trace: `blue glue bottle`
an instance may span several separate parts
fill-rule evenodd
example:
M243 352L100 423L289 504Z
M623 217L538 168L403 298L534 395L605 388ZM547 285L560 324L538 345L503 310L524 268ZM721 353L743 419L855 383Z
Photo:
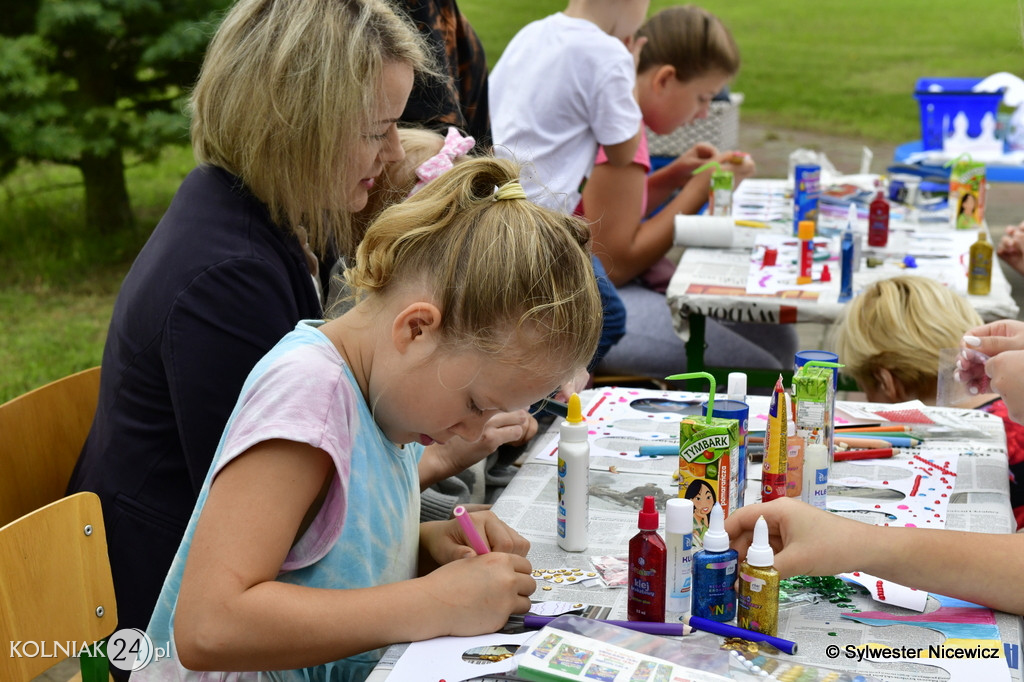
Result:
M703 549L693 554L693 615L720 622L728 622L736 616L737 595L735 587L738 553L729 547L729 537L724 528L724 513L720 504L716 503L711 510L709 527L704 536Z
M859 255L853 229L853 223L856 218L856 205L851 203L849 208L848 221L846 229L843 234L841 244L841 278L839 302L847 302L853 297L853 276Z

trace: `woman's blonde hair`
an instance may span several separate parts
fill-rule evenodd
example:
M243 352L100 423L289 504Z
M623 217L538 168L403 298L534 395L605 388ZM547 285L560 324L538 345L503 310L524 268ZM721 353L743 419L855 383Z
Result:
M346 196L351 182L346 177L346 159L370 131L372 113L379 109L385 64L404 63L421 73L435 73L428 50L416 29L384 0L239 0L228 12L210 44L190 100L192 144L197 161L221 167L239 177L250 192L267 206L273 220L287 229L305 226L313 249L322 256L330 243L343 254L355 251Z
M557 358L568 372L586 364L595 352L602 326L602 306L588 249L590 233L583 221L539 206L527 200L518 184L519 166L511 161L485 157L463 161L404 202L387 208L367 231L357 250L356 265L345 272L346 282L358 298L385 292L398 283L423 282L442 312L441 332L446 342L488 353L506 352L512 337L525 331L523 351L532 355L542 349L545 358ZM527 362L529 357L515 357L512 361Z
M638 31L637 37L646 37L648 42L642 47L637 72L642 73L648 69L666 64L674 67L678 81L686 82L714 71L719 71L728 76L734 76L740 69L740 53L732 34L718 18L703 8L693 5L667 7L648 18Z
M907 388L910 394L924 396L934 394L938 375L939 351L945 348L958 348L964 332L983 323L981 318L966 299L939 283L921 276L899 276L875 282L849 303L843 316L838 320L831 333L831 345L845 367L840 371L853 377L863 391L877 388L876 370L885 368Z

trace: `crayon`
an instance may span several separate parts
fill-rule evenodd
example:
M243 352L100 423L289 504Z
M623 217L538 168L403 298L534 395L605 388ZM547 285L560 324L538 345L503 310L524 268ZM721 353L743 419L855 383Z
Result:
M837 450L834 455L834 461L843 461L872 459L891 458L895 453L894 448L882 448L878 449L848 450Z

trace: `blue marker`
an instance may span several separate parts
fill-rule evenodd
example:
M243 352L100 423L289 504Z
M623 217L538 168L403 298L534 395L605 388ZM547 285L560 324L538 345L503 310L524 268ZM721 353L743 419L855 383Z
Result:
M847 302L853 297L853 275L857 253L854 239L853 222L856 216L856 206L850 203L848 223L841 242L841 278L839 302Z

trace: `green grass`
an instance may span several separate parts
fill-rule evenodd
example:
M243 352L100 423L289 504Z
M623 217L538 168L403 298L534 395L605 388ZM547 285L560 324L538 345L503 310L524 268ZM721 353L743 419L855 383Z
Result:
M832 0L788 0L768 4L762 0L733 0L704 5L719 16L732 32L740 48L743 63L732 89L745 95L740 117L769 126L845 135L898 143L920 137L918 104L912 92L919 77L979 77L1002 71L1024 75L1024 54L1018 0L991 0L974 11L953 0L865 0L855 3ZM461 0L460 6L483 40L490 65L494 64L517 26L564 8L567 3L557 0L519 0L499 5L491 0ZM677 3L655 0L651 4L651 13Z
M770 4L760 0L735 0L707 5L727 23L740 45L744 63L732 89L745 95L740 119L771 127L819 132L896 143L920 137L918 107L912 93L919 77L982 76L999 71L1024 72L1021 21L1017 0L990 0L973 8L947 0L864 0L854 3L831 0L787 0ZM22 167L0 184L0 402L60 376L99 363L110 313L121 279L193 161L187 148L171 148L154 163L132 165L128 173L130 192L139 227L132 233L103 239L84 232L81 179L75 169L49 165ZM564 8L567 0L461 0L460 5L484 43L491 66L516 31L528 22ZM651 12L675 3L653 0Z

